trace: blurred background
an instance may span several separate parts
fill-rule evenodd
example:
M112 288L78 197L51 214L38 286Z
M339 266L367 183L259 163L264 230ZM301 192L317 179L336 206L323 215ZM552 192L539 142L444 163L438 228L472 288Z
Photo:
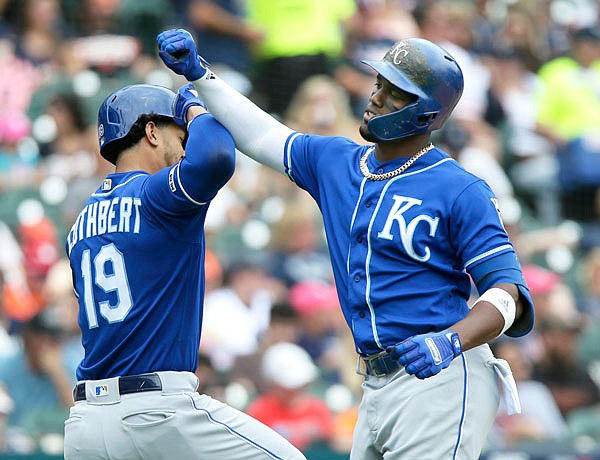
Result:
M487 180L497 196L503 219L521 260L537 309L534 332L521 340L497 339L492 345L497 355L510 361L520 392L523 414L509 417L501 407L482 459L600 459L600 6L597 0L473 0L469 1L347 0L0 0L0 458L61 458L63 423L70 408L76 367L82 355L75 300L63 240L87 198L113 168L98 155L96 117L99 104L112 91L128 83L150 83L176 88L185 83L157 60L155 35L166 28L185 27L194 33L201 52L215 72L262 107L301 132L345 136L362 143L357 126L375 77L359 60L379 59L397 39L419 35L442 45L457 59L465 75L465 92L450 121L433 139L469 170ZM212 203L206 227L208 245L205 319L197 371L202 391L251 414L284 435L305 452L309 460L348 458L360 394L360 377L355 374L356 354L337 301L320 215L310 197L284 177L239 155L236 174Z

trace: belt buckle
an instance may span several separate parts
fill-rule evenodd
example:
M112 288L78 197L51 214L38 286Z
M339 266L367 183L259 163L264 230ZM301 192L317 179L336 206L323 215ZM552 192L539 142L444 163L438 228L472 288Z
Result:
M373 366L373 362L377 361L383 356L388 356L388 351L384 350L374 355L363 356L361 357L365 364L366 370L366 375L376 377L382 377L388 374L390 371L380 372L376 371Z

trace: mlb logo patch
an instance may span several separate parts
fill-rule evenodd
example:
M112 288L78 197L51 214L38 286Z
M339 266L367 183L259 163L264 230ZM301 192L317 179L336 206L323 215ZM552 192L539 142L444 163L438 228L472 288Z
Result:
M110 190L112 187L112 180L110 179L105 179L102 184L102 190L105 191Z
M95 387L95 396L107 396L108 394L108 386L106 385L99 385Z

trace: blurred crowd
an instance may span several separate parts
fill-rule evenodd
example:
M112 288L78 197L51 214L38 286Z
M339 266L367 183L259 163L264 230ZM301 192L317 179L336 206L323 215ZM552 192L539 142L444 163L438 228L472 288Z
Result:
M185 82L164 68L156 56L155 35L166 28L184 27L193 32L202 54L221 77L299 132L349 137L361 143L357 126L375 77L360 60L380 59L393 42L409 36L421 36L444 46L461 64L466 82L463 96L446 128L434 134L434 142L452 154L463 166L486 180L495 192L504 222L517 250L537 309L534 332L520 340L500 338L492 343L495 354L510 362L521 395L522 415L507 417L502 406L488 442L490 450L542 446L550 452L566 446L586 453L600 448L600 5L594 0L0 0L0 453L61 452L63 426L71 401L76 367L82 356L75 300L63 240L85 200L112 168L98 156L96 113L103 98L125 84L145 82L176 88ZM301 449L322 445L341 454L349 451L360 391L354 346L337 300L320 215L310 197L284 177L239 155L236 174L212 203L207 223L207 293L198 371L201 391L241 408L278 431Z

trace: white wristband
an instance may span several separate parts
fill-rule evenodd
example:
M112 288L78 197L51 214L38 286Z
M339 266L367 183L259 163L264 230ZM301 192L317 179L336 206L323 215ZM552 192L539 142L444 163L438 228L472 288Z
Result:
M476 304L482 301L490 302L502 315L505 323L500 335L504 334L511 326L514 322L516 314L516 303L512 296L504 290L499 288L491 288L483 293L475 303Z

